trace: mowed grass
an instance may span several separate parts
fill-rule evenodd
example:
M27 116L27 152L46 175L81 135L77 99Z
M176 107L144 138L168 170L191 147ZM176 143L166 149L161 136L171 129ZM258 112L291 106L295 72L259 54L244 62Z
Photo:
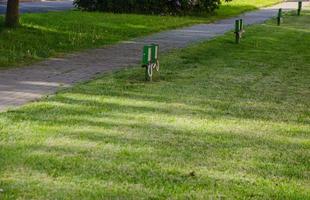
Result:
M270 6L274 4L282 2L281 0L247 0L234 0L230 2L228 2L222 1L222 4L220 9L216 11L216 15L221 16L225 16L229 17L235 15L239 15L237 14L245 12L247 11L256 9L261 7Z
M160 31L198 23L207 23L214 20L238 14L247 10L250 10L271 3L265 0L260 0L253 2L249 0L245 1L237 1L228 5L232 6L224 5L222 9L215 15L200 16L194 17L158 16L126 14L96 13L73 11L27 14L21 15L21 27L17 29L5 29L3 26L4 17L0 15L0 69L25 65L53 56L61 56L66 53L89 48L99 47ZM277 2L277 0L272 0L272 2Z
M282 27L275 26L275 19L263 25L247 27L246 34L240 45L234 44L234 38L232 33L208 42L169 54L161 57L161 69L160 79L150 83L143 82L144 72L139 66L105 74L97 79L60 92L56 95L41 101L29 104L19 109L0 114L0 176L1 200L12 199L219 199L309 199L310 195L309 175L310 163L310 87L310 12L301 17L287 16Z

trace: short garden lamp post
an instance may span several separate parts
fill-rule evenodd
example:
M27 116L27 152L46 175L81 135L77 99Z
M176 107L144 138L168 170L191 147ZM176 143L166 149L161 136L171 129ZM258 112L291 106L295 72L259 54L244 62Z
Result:
M152 44L150 45L145 45L143 48L142 67L146 68L145 69L145 79L148 81L152 81L153 77L153 70L159 71L159 61L158 57L159 49L159 45L157 44Z
M297 15L300 16L301 15L302 7L302 1L300 1L298 2L298 6Z
M280 26L282 21L282 9L280 8L278 12L277 21L278 26Z
M239 19L235 21L235 31L236 39L236 43L239 44L242 37L242 35L245 31L244 32L244 27L243 20L241 19Z

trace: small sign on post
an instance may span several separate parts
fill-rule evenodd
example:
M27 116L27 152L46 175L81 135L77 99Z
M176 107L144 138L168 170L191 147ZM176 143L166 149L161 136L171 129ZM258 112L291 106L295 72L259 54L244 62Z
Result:
M243 20L241 19L239 19L235 21L235 31L236 39L236 43L239 44L242 37L242 35L245 31L244 32L244 27Z
M282 8L280 8L278 12L277 22L278 26L280 26L282 21Z
M159 49L159 45L157 44L150 44L152 45L147 45L143 47L142 68L143 67L145 67L145 77L147 81L152 81L153 75L153 70L159 71L159 61L158 57Z
M298 6L297 15L300 16L301 15L302 7L302 1L300 1L298 2Z

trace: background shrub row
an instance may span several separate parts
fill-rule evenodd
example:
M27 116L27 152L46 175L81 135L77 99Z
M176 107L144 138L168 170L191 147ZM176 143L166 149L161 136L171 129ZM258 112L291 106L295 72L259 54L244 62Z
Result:
M220 4L222 0L73 0L76 7L82 10L93 11L100 11L120 13L133 13L156 14L185 14L193 12L205 12L203 11L211 12L215 10ZM231 1L227 0L225 1Z

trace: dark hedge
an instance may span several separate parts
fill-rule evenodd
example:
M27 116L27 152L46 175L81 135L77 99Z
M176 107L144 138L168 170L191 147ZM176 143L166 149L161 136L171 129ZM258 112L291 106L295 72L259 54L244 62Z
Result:
M99 11L121 13L132 13L155 14L184 14L194 12L205 12L203 11L211 12L218 8L222 0L74 0L74 5L78 8L82 10L91 11ZM225 1L231 1L227 0Z

